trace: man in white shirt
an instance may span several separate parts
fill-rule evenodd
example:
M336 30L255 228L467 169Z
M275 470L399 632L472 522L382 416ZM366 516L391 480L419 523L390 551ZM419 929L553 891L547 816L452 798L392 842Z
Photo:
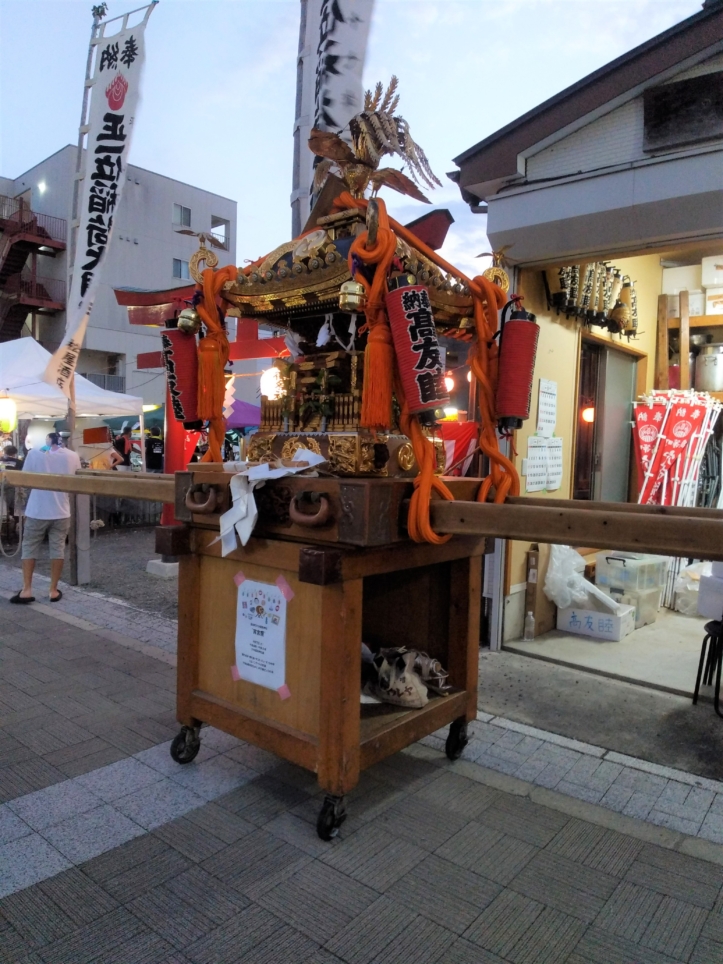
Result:
M51 577L49 595L51 604L62 599L62 592L56 588L63 569L66 539L70 526L70 508L68 493L36 489L32 489L26 505L23 534L22 553L23 588L9 602L17 604L30 604L35 598L32 593L32 582L35 566L44 537L48 536ZM49 433L46 442L49 447L47 451L33 449L27 455L24 465L24 472L40 472L56 474L74 474L81 465L78 455L69 449L60 447L60 436L56 433Z

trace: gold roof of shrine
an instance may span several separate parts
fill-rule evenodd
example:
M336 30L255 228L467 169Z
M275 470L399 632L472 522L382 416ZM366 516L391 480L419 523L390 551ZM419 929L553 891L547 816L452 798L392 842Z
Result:
M348 252L355 236L365 230L365 215L361 209L357 208L319 218L315 229L301 237L281 245L251 268L240 272L236 281L229 282L223 287L222 296L231 306L227 314L243 317L276 317L288 320L296 314L309 314L315 307L322 311L338 304L340 286L351 279L348 263ZM403 272L413 274L418 282L427 286L437 322L446 327L467 327L471 322L473 311L472 298L468 287L457 278L447 274L415 248L398 237L396 253Z

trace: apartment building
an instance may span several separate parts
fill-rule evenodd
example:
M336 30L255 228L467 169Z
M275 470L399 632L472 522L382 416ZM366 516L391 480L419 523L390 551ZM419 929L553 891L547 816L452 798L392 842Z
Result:
M125 190L115 217L114 228L77 370L104 388L142 396L147 404L163 403L165 389L163 372L137 369L137 355L160 348L158 330L129 324L127 311L116 303L114 288L142 291L188 286L188 263L199 242L190 232L212 232L220 266L235 262L237 202L134 165L127 165ZM69 268L70 222L77 147L68 145L16 178L0 177L0 343L31 334L51 352L58 346L65 329L65 308Z

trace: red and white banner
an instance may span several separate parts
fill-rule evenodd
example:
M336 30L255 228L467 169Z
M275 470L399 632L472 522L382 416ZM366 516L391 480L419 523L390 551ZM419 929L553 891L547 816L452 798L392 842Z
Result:
M105 31L113 22L102 24L100 36L94 39L95 59L84 164L81 186L72 280L66 310L66 330L61 344L48 363L44 376L46 382L58 386L69 398L71 381L82 345L105 256L111 238L114 216L120 202L126 180L125 174L136 110L139 102L141 76L144 59L144 33L146 23L155 3L148 6L143 21L129 28L128 17L121 18L121 31L106 37Z
M635 405L634 437L639 473L642 481L638 500L640 504L694 505L701 458L721 408L720 403L705 394L672 390L668 392L655 392L651 398Z
M475 422L453 422L441 421L439 429L445 452L445 465L444 474L454 476L464 476L469 468L472 457L479 443L479 425Z

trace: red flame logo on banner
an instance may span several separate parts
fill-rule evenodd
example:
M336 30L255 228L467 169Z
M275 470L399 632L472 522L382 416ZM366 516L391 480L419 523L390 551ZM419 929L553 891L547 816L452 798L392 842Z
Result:
M117 74L113 81L109 84L105 91L108 102L109 108L114 111L118 110L122 107L128 87L128 83L122 74Z

